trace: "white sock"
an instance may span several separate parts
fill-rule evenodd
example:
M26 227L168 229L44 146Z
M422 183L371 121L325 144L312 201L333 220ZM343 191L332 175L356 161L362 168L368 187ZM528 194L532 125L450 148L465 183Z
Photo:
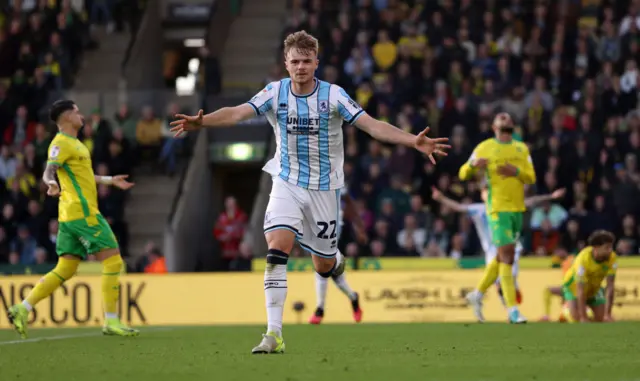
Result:
M25 308L30 312L32 311L33 307L30 303L25 300L23 300L22 303Z
M345 259L342 253L341 253L339 249L336 254L336 262L335 267L338 267L341 263L345 261Z
M105 319L116 319L118 318L118 314L116 313L105 313Z
M264 277L264 284L266 305L268 324L267 332L272 332L278 336L281 336L282 332L283 309L287 294L287 282L286 265L279 265L267 264Z
M323 277L316 272L315 275L316 297L317 295L317 307L324 309L325 305L327 289L328 287L328 278Z
M351 301L355 300L356 296L356 293L352 290L348 284L344 275L345 274L341 274L341 275L337 277L333 277L333 279L336 284L344 294L348 296Z

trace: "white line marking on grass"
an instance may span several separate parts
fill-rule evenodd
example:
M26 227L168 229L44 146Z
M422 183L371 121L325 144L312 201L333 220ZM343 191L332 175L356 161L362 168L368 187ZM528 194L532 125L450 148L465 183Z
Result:
M27 339L7 341L0 341L0 346L7 345L23 344L44 341L63 340L68 339L88 337L98 337L104 335L100 332L91 332L93 333L76 334L64 335L50 336ZM170 331L176 328L149 328L141 330L141 334L147 332Z

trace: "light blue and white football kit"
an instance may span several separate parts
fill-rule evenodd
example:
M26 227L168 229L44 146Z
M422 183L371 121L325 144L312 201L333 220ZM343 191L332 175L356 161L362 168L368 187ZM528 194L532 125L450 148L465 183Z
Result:
M273 176L273 185L265 216L264 233L279 229L286 229L295 233L301 247L315 255L326 258L334 257L338 249L338 235L340 228L341 190L344 186L344 152L342 126L343 122L353 124L365 111L339 86L315 79L315 87L310 94L302 96L292 94L291 80L287 78L269 84L248 102L259 115L265 115L273 129L277 146L275 155L262 169Z

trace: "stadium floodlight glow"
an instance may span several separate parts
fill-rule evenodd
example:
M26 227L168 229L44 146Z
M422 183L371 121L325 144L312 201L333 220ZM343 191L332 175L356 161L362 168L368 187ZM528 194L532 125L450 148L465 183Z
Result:
M179 96L188 96L194 94L196 78L191 73L189 76L176 78L176 94Z
M188 38L183 41L184 46L190 48L197 48L204 47L205 43L204 39L200 38Z
M227 156L231 159L235 161L245 161L251 159L254 153L254 149L251 144L243 143L233 143L228 146L227 151Z
M200 62L199 59L195 58L193 58L189 60L188 65L189 72L193 74L197 74L199 69Z

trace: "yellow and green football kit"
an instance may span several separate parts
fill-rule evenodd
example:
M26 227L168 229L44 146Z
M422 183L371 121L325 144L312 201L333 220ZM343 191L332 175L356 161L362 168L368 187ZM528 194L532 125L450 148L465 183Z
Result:
M48 163L52 163L58 166L57 174L61 190L59 205L59 229L56 247L58 255L70 254L83 258L88 254L92 254L108 249L118 248L117 241L108 223L100 213L98 209L97 189L89 150L79 139L58 132L49 148Z

